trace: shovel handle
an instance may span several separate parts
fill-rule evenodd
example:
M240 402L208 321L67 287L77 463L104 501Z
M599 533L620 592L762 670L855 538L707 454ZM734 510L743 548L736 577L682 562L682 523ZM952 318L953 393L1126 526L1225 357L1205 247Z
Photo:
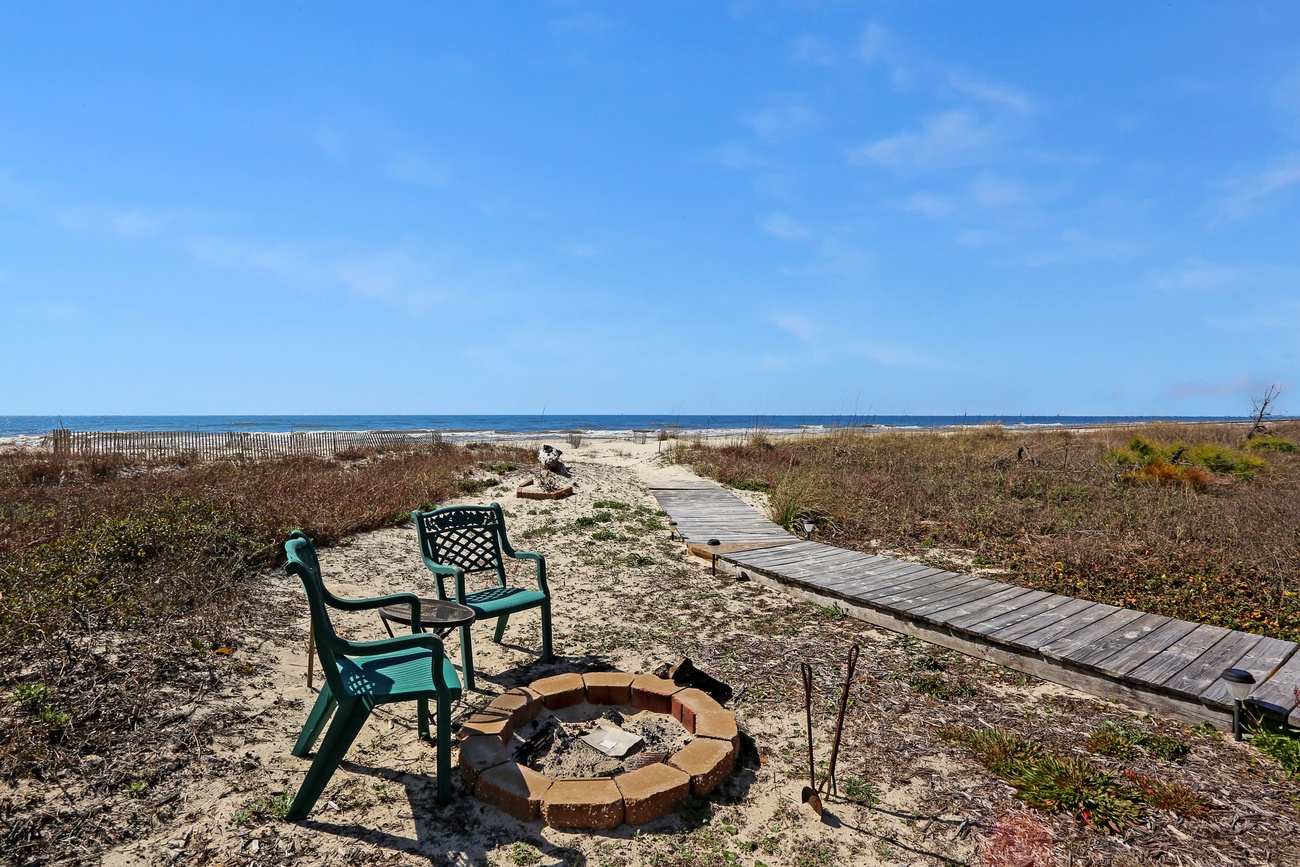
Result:
M837 783L835 773L848 697L856 665L860 652L860 646L854 643L849 652L845 682L843 686L828 770L821 790L838 795Z
M813 751L811 712L813 677L811 666L805 662L801 662L801 673L805 696L805 710L808 739L808 749L810 785L816 792L816 781Z

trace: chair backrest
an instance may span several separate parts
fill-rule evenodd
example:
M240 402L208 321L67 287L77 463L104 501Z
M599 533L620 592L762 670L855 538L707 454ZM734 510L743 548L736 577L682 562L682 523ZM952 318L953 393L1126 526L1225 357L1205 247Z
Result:
M336 597L324 586L314 545L302 531L294 530L285 543L286 560L285 571L299 577L309 602L310 614L316 649L327 682L336 696L346 695L339 671L336 651L340 642L328 614L327 600Z
M499 504L493 503L486 507L454 506L415 515L420 546L424 558L437 564L458 567L466 574L495 570L500 586L505 586L506 578L502 557L503 546L509 551L509 544L505 537L504 518Z

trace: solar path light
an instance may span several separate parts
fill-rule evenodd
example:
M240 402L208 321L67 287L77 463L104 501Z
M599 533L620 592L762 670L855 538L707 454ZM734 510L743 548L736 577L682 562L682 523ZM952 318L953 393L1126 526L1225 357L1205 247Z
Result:
M715 575L717 574L716 570L717 558L719 552L721 541L715 538L710 538L706 543L711 554L712 564L712 574Z
M1236 741L1242 741L1242 722L1241 715L1244 700L1249 696L1256 681L1250 672L1240 669L1233 668L1224 670L1221 677L1225 683L1234 702L1233 713L1233 733Z

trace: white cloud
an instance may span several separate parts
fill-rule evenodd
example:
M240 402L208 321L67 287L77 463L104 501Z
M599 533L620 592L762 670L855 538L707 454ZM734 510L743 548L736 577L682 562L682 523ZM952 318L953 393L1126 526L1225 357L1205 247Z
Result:
M884 27L872 22L866 26L859 44L859 57L865 64L885 67L893 84L902 91L920 87L940 96L950 97L954 94L972 99L1001 112L1008 112L1024 116L1034 113L1036 106L1032 96L1019 88L983 79L946 62L920 57L903 45Z
M901 367L927 369L934 369L939 366L935 361L924 354L909 347L898 344L885 342L873 342L856 347L858 354L880 364L891 367Z
M977 205L987 209L995 209L1023 203L1029 200L1030 196L1023 186L1016 182L999 178L987 173L981 173L968 185Z
M937 195L926 193L915 193L906 200L901 207L907 211L922 214L933 219L944 219L956 213L957 209L951 200Z
M137 239L155 234L166 224L172 221L176 216L173 212L138 208L120 208L79 205L54 209L51 213L55 222L66 228L78 230L90 230L109 233L125 239Z
M1244 374L1231 381L1219 383L1198 382L1194 383L1172 383L1167 390L1169 395L1177 399L1185 399L1201 397L1219 397L1245 395L1263 391L1270 383Z
M743 171L751 171L771 166L771 160L758 153L746 144L738 143L728 143L712 150L703 155L703 161L721 166L728 169Z
M775 144L787 139L812 126L816 121L816 116L812 110L805 106L797 103L787 103L783 105L771 107L750 115L745 119L761 140L770 144Z
M406 309L419 312L454 296L444 288L448 279L441 264L430 258L398 249L333 257L319 249L290 244L260 246L230 239L210 237L193 240L190 245L191 254L201 263L230 270L262 272L284 283L308 290L339 289L361 297L393 303Z
M1242 271L1206 262L1196 257L1190 257L1183 268L1162 272L1155 272L1151 274L1152 283L1159 288L1172 291L1212 291L1241 284L1247 276Z
M557 251L564 255L576 258L595 258L601 255L601 250L598 245L589 243L571 242L568 242L557 245Z
M994 125L983 123L974 112L966 110L952 110L931 118L924 122L919 130L904 132L863 145L850 151L848 157L850 164L861 165L873 163L911 171L928 171L977 162L984 158L989 147L1000 138L1000 132Z
M765 232L783 240L804 240L810 238L812 233L805 227L786 215L778 213L774 213L760 222L760 226Z
M859 46L859 52L863 61L867 63L875 63L884 61L888 50L888 36L884 28L872 21L865 28Z
M1300 182L1300 153L1290 153L1269 167L1245 177L1231 180L1227 185L1230 190L1220 209L1220 217L1232 219L1241 219L1252 215L1265 205L1265 201Z
M798 340L806 347L807 353L802 361L812 360L818 362L826 361L828 356L820 336L821 328L802 315L785 311L779 311L771 315L770 320L777 328ZM783 362L778 366L786 366L785 361L789 358L788 354L781 355L768 355L765 362L770 366L777 366L773 363L778 359Z
M1035 109L1034 103L1029 95L1013 87L985 82L957 73L949 75L948 84L953 90L986 103L1024 115L1031 114Z
M835 63L835 56L829 47L817 37L805 35L796 39L792 47L791 57L795 62L813 65L830 66Z
M806 344L813 345L818 329L806 318L800 315L787 312L779 312L771 315L771 321L781 330L795 337Z

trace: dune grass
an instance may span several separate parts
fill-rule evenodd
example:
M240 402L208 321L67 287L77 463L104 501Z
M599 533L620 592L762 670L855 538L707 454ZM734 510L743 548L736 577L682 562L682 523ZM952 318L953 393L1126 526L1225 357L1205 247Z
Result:
M1243 449L1243 426L1161 424L1080 432L1011 432L997 424L960 432L877 433L851 430L790 440L678 446L673 457L728 485L769 491L773 519L789 528L799 515L816 515L821 541L865 551L890 550L938 558L938 564L964 571L986 568L1009 582L1087 599L1300 641L1300 595L1294 563L1300 562L1300 455L1277 447ZM1291 442L1300 425L1276 424L1272 440Z
M493 473L526 457L522 449L445 446L432 450L347 455L347 459L290 458L252 462L218 461L197 464L135 463L111 457L76 462L26 454L0 455L0 658L0 779L13 786L23 780L57 782L61 791L79 793L97 805L76 820L80 846L106 845L138 832L150 787L191 760L204 736L175 706L252 671L232 654L250 634L264 632L289 615L266 602L262 574L282 560L282 543L289 530L301 528L322 545L352 533L401 523L415 507L426 508L454 495L469 482L490 484ZM0 796L0 863L31 863L59 850L58 834L68 821L57 798L47 804Z

